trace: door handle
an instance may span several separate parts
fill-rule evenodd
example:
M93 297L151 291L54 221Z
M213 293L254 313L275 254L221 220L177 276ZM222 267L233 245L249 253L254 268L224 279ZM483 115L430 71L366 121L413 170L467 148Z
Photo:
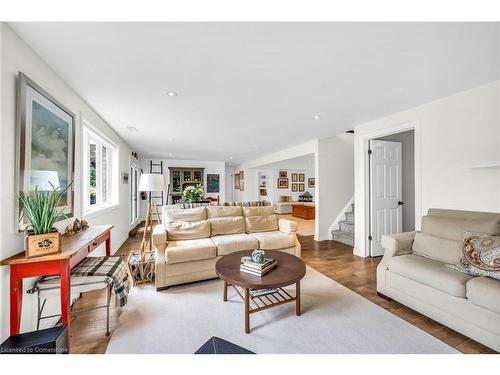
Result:
M399 201L398 202L398 206L402 206L404 203L405 202Z

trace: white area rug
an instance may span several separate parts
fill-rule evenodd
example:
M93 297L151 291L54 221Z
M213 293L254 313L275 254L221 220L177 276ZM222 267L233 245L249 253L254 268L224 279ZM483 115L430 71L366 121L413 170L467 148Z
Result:
M246 335L243 330L243 303L234 290L230 287L227 302L222 301L222 280L213 280L174 287L159 293L151 285L132 288L128 303L120 317L120 326L116 329L108 346L106 353L193 353L212 336L217 336L260 354L281 353L458 353L453 348L316 271L308 267L306 276L302 281L302 316L296 317L294 302L250 315L252 333Z

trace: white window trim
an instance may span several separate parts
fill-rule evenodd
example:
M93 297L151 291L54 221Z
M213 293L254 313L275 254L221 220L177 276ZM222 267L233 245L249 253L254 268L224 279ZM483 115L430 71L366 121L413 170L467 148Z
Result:
M82 119L82 137L83 141L82 150L82 197L83 217L90 218L102 213L110 211L118 207L119 198L118 179L118 165L119 147L105 136L94 128L87 120ZM110 194L110 200L107 202L100 202L103 193L97 194L97 200L96 204L91 206L89 203L89 188L88 184L90 177L89 172L88 145L91 139L99 146L96 149L96 159L100 161L96 163L96 185L100 188L101 170L102 166L100 162L102 149L102 146L106 146L110 152L108 156L110 159L110 168L108 168L108 194Z

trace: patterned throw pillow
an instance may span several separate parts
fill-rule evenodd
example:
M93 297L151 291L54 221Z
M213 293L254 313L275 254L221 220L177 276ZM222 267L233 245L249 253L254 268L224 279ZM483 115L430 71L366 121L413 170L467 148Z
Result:
M462 257L460 263L457 265L450 265L449 267L458 271L466 273L475 276L488 276L500 280L500 237L487 235L473 232L466 232L463 234Z

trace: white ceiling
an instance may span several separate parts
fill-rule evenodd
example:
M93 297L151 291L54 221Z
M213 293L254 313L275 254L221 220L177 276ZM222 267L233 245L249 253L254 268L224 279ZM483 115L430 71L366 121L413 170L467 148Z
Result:
M240 162L319 137L331 136L364 122L500 78L499 24L488 23L220 23L11 23L12 28L87 101L136 151L145 156ZM167 91L177 91L177 97L166 96ZM126 129L131 126L137 127L137 133ZM312 119L315 114L321 115L320 121Z

